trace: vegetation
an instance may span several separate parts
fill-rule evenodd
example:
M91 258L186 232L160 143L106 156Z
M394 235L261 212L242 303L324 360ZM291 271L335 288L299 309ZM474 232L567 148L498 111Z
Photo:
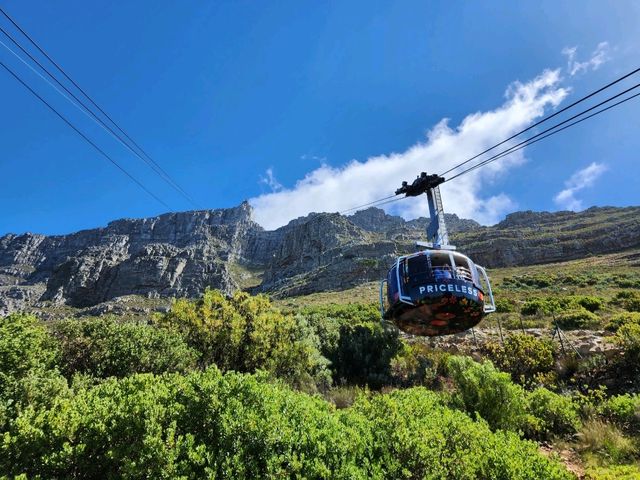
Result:
M199 300L176 299L169 312L131 319L105 317L44 322L31 315L17 314L0 319L0 477L55 478L293 478L571 478L556 456L541 456L537 442L544 441L554 450L575 450L588 478L638 478L640 443L640 323L636 306L639 274L612 261L611 268L577 262L492 272L500 311L480 324L494 338L477 349L468 341L451 350L422 339L411 339L380 323L375 285L364 285L350 292L333 292L272 302L267 297L206 291ZM607 328L610 352L584 357L566 355L543 329L535 337L521 328L553 326L554 319L564 328ZM504 341L498 341L498 319L503 328Z
M518 333L510 336L503 343L494 342L486 345L488 355L500 370L510 373L513 379L523 385L529 385L533 383L542 384L555 384L555 375L553 374L555 366L554 353L554 344L548 339L540 339L526 334Z
M76 373L85 373L102 378L111 377L123 377L137 373L152 372L157 373L178 371L184 372L194 368L198 353L188 346L182 337L168 330L156 328L152 325L119 321L111 316L85 320L66 320L56 323L52 328L52 332L58 343L61 357L60 362L63 372L69 379Z

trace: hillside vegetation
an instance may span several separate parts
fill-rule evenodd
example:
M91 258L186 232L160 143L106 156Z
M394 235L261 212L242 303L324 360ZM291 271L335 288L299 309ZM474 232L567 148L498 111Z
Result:
M500 312L480 324L477 344L463 334L436 341L407 337L380 322L373 286L277 301L240 292L230 296L211 289L196 300L177 299L166 312L130 315L41 320L30 314L13 314L0 319L0 477L21 478L477 478L637 478L640 474L640 280L637 252L632 251L588 260L491 272ZM568 340L584 330L598 337L604 348L577 355ZM555 319L566 331L564 350L550 332Z

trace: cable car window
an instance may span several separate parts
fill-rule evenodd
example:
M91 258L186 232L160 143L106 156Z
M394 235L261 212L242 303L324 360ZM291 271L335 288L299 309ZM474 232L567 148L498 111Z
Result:
M470 266L470 263L467 258L461 255L455 255L455 261L456 265L455 270L455 274L456 278L468 281L473 282L473 277L472 270Z
M448 252L433 252L431 255L431 262L433 271L433 275L436 281L441 280L449 280L453 278L453 272L450 258Z

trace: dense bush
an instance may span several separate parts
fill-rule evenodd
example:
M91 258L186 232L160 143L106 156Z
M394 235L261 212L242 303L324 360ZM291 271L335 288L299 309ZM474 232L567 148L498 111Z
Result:
M636 291L622 291L617 294L612 301L613 304L631 312L640 312L640 292Z
M187 371L195 366L197 357L196 351L187 346L181 336L173 332L145 324L118 321L113 316L84 320L71 319L59 322L52 327L53 336L58 340L61 353L61 369L66 376L70 377L75 373L87 373L102 378L112 376L122 377L137 373L153 372L158 373L176 371Z
M39 373L51 368L56 364L58 352L55 347L55 343L46 330L35 316L23 314L14 314L0 319L0 398L5 397L12 394L18 381L30 375Z
M572 310L563 312L556 317L557 324L564 329L583 329L595 326L599 323L599 317L585 308L581 307Z
M380 324L344 325L340 326L338 342L335 350L326 352L327 357L331 362L333 374L335 381L341 383L345 382L360 385L367 385L373 388L379 388L391 382L391 361L402 348L402 344L395 330L383 328Z
M560 306L556 299L550 298L537 298L535 299L527 300L521 308L521 315L547 315L560 310Z
M622 326L626 324L640 324L640 312L622 312L611 317L609 322L606 327L607 330L615 332Z
M380 313L375 305L365 304L351 304L347 305L329 305L302 309L297 317L305 319L318 337L321 352L331 363L330 367L336 384L345 384L367 385L373 388L379 388L392 382L392 359L404 349L396 329L382 327L380 320Z
M581 426L577 406L573 404L572 399L567 396L557 394L542 387L536 389L528 395L528 410L532 416L527 427L527 435L531 438L538 438L545 439L555 435L565 435L575 433Z
M571 478L568 474L555 465L540 461L540 455L535 444L521 440L512 432L498 432L493 435L483 420L475 422L460 412L453 411L443 406L437 394L422 388L394 391L388 395L378 395L370 398L360 397L352 408L352 413L357 413L366 418L371 431L372 445L371 464L380 465L383 478L418 478L467 479L484 478L509 479L534 478Z
M324 385L331 383L326 360L319 352L319 341L310 326L291 315L284 315L263 295L253 297L243 292L238 292L228 298L216 290L208 290L199 301L177 300L168 313L157 318L159 325L180 333L191 347L199 352L201 365L215 364L224 371L231 370L251 372L261 369L300 387L313 389L316 383Z
M599 406L599 413L609 420L615 423L622 429L632 432L640 432L640 394L625 394L611 397Z
M447 360L447 370L456 387L453 399L454 404L467 412L472 416L479 415L488 422L492 429L502 429L516 431L523 430L528 423L527 404L524 388L512 382L509 374L498 371L489 360L479 364L468 357L453 356Z
M569 295L565 296L536 298L526 301L521 308L522 315L546 315L562 313L569 313L575 311L580 311L585 310L592 313L601 309L604 305L604 300L600 297L576 295Z
M163 375L141 374L124 379L110 379L90 389L80 391L74 397L61 399L45 411L26 410L20 415L0 445L0 474L48 478L349 478L431 478L562 479L571 477L559 464L540 455L535 444L521 440L513 433L492 433L483 421L474 422L465 415L443 406L436 394L419 388L366 398L361 396L351 408L337 411L326 402L266 381L266 377L231 373L224 375L213 368L201 373Z
M551 374L554 369L554 345L550 340L537 338L527 334L516 333L509 336L501 343L489 343L486 347L488 355L500 370L510 373L514 381L524 385L535 383L544 383L553 379Z
M516 311L516 305L514 301L509 299L501 298L495 299L496 311L498 313L511 313Z
M625 366L635 372L640 372L640 324L629 323L620 327L617 332L614 339L623 350L624 359L623 359Z

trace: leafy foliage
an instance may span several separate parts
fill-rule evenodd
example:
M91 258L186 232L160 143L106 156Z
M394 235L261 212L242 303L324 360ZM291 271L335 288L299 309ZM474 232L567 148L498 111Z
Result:
M604 305L604 300L600 297L576 295L559 296L553 296L536 298L526 301L521 309L522 315L548 315L556 313L565 313L585 310L591 313L601 309Z
M219 291L208 289L199 301L176 300L170 312L158 318L158 324L174 331L180 332L190 346L199 352L202 365L214 364L223 370L234 370L242 372L253 372L259 369L267 371L293 384L313 389L316 382L324 384L329 381L327 363L318 350L319 342L312 329L291 315L284 315L264 296L251 296L243 292L238 292L228 298Z
M640 312L640 292L636 291L623 291L618 293L612 301L614 304L618 305L626 310L630 312Z
M606 327L607 330L615 332L622 326L626 324L640 324L640 312L623 312L612 316L609 322Z
M527 404L524 389L512 382L509 374L498 371L489 360L479 364L468 357L451 356L447 362L447 370L456 387L453 399L453 403L473 416L478 415L488 422L492 429L500 429L516 431L523 430L528 421L527 414Z
M516 333L506 338L503 343L491 343L486 346L489 356L500 370L510 373L513 379L523 385L548 381L554 369L554 345L549 339L540 339L528 334Z
M581 424L578 414L577 408L570 397L557 394L543 387L536 389L528 395L528 411L533 415L527 427L527 432L529 437L546 439L553 435L562 435L573 434L580 428Z
M540 455L535 444L520 440L515 434L504 432L492 433L484 422L475 422L462 413L448 409L434 393L419 388L366 398L362 395L350 409L337 411L321 399L294 392L282 385L269 383L265 375L222 374L214 367L206 371L187 375L167 374L157 377L150 374L138 374L125 379L110 379L71 398L62 398L45 411L27 410L15 421L0 447L0 472L10 476L25 474L30 477L57 478L283 478L432 478L569 479L569 475L559 464Z
M33 315L14 314L0 319L0 430L22 410L29 407L36 408L44 407L50 404L56 396L68 394L67 382L59 374L56 369L58 354L55 343L46 330Z
M599 323L599 317L593 313L584 308L580 307L573 310L567 311L557 316L556 321L561 328L568 329L582 329L595 326Z
M619 328L614 338L614 340L623 350L622 366L626 373L635 376L636 383L640 383L637 375L640 374L640 324L628 323Z
M599 406L599 413L616 424L621 428L627 431L640 431L640 394L625 394L608 398L604 403Z
M23 314L15 314L4 317L0 323L0 399L12 393L18 381L32 374L45 371L56 364L58 354L54 343L46 330L35 316Z
M380 313L374 305L328 305L303 309L300 314L315 331L319 339L321 352L330 361L333 377L338 384L368 385L372 388L379 388L392 381L391 363L393 358L404 348L395 329L383 327L380 322Z
M58 322L52 328L53 334L58 341L61 353L61 364L64 375L70 377L75 373L87 373L99 377L117 376L122 377L137 373L151 372L158 373L176 371L187 371L195 366L197 355L196 351L188 347L180 335L146 324L121 322L112 317L104 317L80 321L75 319Z
M511 300L503 298L499 298L495 300L496 310L497 313L511 313L516 311L516 304Z

